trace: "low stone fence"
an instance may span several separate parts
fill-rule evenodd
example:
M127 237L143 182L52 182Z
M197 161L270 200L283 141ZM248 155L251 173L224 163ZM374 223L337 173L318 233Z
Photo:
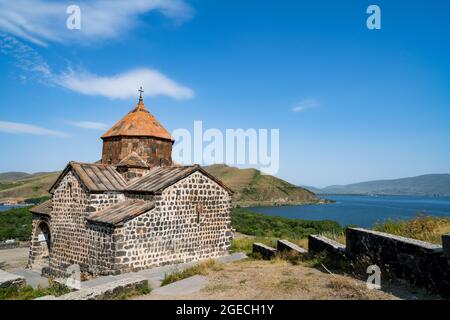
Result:
M321 235L310 235L308 238L308 251L311 253L319 253L324 252L331 257L338 259L345 258L346 251L346 247L342 244Z
M450 294L450 265L447 257L444 256L444 251L442 246L412 239L375 231L358 228L348 228L346 232L347 253L350 259L355 259L362 257L378 265L382 271L393 273L397 277L408 280L414 285L426 288L433 291ZM448 240L443 242L448 246Z
M433 244L426 242L361 228L346 228L346 246L322 236L314 235L309 236L309 252L314 253L326 252L331 258L344 259L350 262L374 264L380 268L382 273L392 275L407 280L413 285L426 288L430 291L439 293L446 297L450 296L450 235L443 235L443 246Z
M298 254L304 254L308 251L304 249L293 243L286 240L278 240L277 243L277 249L271 247L263 244L261 243L254 243L253 246L253 253L257 253L261 255L263 259L269 260L273 258L279 252L294 252Z
M286 240L278 240L277 243L277 251L280 252L293 252L299 254L304 254L308 251L295 244Z
M276 249L268 246L261 243L254 243L253 246L253 253L257 253L261 255L263 259L270 259L274 257L276 255L277 251Z

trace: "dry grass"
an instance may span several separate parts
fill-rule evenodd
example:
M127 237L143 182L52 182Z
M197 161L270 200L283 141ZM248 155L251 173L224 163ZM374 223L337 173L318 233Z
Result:
M222 269L222 264L221 264L214 260L211 259L204 262L202 262L194 266L184 270L175 272L170 274L166 274L160 286L164 286L171 283L190 277L196 275L207 275L211 271L218 271Z
M315 268L307 267L303 265L293 265L289 262L278 259L270 261L254 260L250 259L223 265L221 270L207 272L208 285L200 291L192 294L167 296L149 295L139 297L135 299L214 299L218 300L231 299L277 299L281 300L292 299L373 299L377 300L406 299L413 299L430 298L425 295L420 295L403 286L385 288L386 291L372 290L367 289L365 282L343 275L330 274Z
M337 295L341 297L343 296L347 299L358 300L370 300L373 296L373 292L367 289L364 283L359 282L355 280L342 277L335 277L330 279L328 286L333 292L333 294Z
M442 243L441 235L450 233L450 218L419 215L415 219L403 221L389 220L383 223L379 223L375 225L374 229L379 231L411 238L438 244Z

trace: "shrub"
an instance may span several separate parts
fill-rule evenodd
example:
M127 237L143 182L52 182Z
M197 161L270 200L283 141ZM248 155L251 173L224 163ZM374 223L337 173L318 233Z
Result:
M31 230L32 216L27 208L16 208L1 212L0 213L0 241L11 239L16 239L22 241L26 241L30 239L31 234Z
M268 237L298 239L306 238L309 234L321 234L326 232L331 233L338 233L342 232L342 229L338 223L330 220L316 221L297 219L291 219L282 217L270 216L252 212L239 208L235 208L232 212L232 225L238 232L249 235Z

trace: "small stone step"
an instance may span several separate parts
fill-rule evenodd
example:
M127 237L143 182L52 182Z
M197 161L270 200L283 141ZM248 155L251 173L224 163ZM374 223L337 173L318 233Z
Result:
M307 250L287 240L278 240L277 243L277 250L281 252L286 251L291 252L295 252L299 254L303 254L307 253Z

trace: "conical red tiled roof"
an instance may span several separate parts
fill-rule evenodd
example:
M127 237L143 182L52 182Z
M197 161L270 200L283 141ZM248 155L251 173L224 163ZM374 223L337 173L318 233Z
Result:
M173 140L170 134L146 108L141 97L140 98L137 107L132 110L104 134L103 134L101 138L120 136L147 136L170 140Z

